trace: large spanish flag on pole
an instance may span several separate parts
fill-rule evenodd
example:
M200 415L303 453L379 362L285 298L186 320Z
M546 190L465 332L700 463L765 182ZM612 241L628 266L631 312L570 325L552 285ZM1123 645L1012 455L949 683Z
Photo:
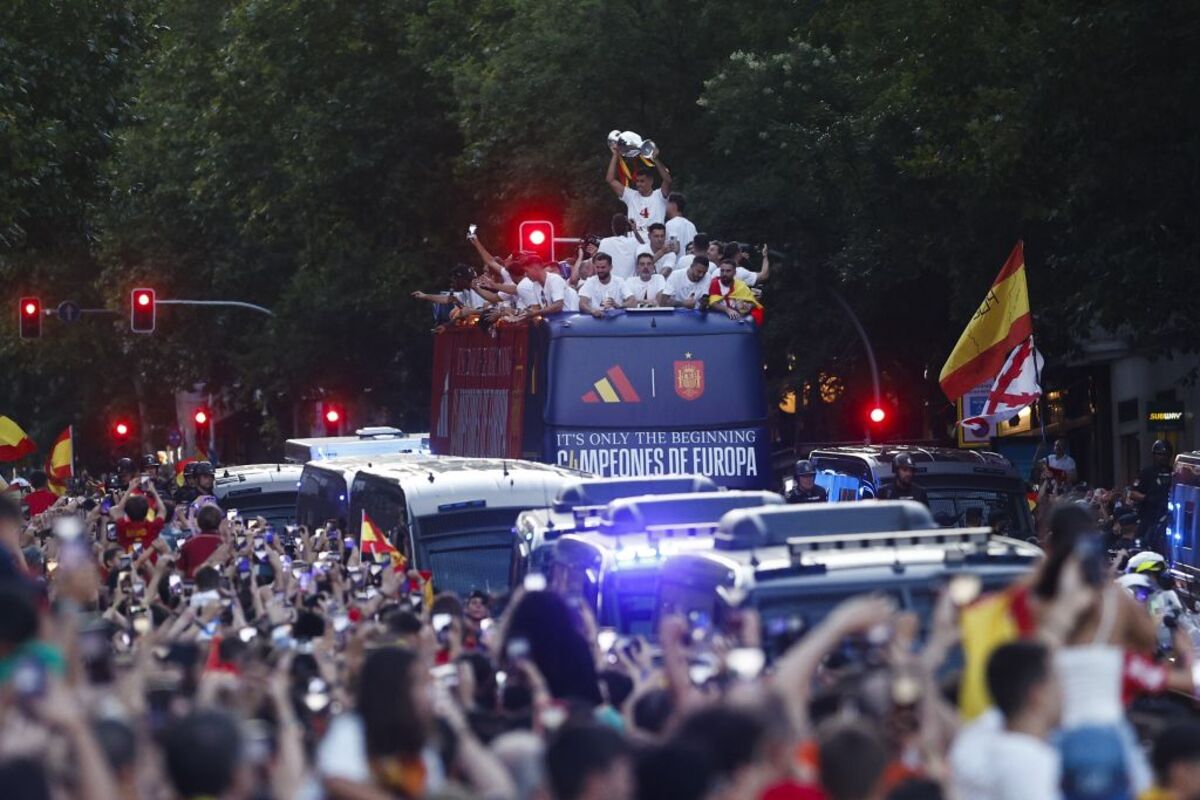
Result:
M73 426L68 426L58 437L52 445L46 461L45 470L49 479L48 487L54 493L61 496L66 493L68 480L74 476L73 439Z
M1022 242L1018 241L995 279L986 296L966 327L942 369L939 380L942 388L949 399L956 400L973 387L994 380L1011 350L1033 334Z
M15 461L36 452L37 448L35 444L27 435L16 422L6 416L0 415L0 462Z

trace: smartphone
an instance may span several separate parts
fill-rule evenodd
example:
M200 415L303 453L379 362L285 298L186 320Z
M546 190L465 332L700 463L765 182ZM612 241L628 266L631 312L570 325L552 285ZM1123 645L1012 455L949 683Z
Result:
M597 643L601 652L604 653L611 651L618 638L616 630L612 628L601 628L597 634Z
M237 520L239 514L238 509L231 509L226 512L226 519L231 522Z
M257 637L257 629L251 626L245 626L239 630L238 635L239 639L244 643L248 643Z
M953 576L947 585L947 589L951 602L957 607L961 608L971 604L978 598L982 590L982 579L976 574L965 573Z
M432 617L432 625L435 631L439 634L450 626L453 620L452 615L448 614L434 614Z
M524 579L523 586L526 592L545 591L547 584L546 579L544 575L540 573L528 573Z
M738 678L744 680L754 680L758 678L765 665L765 654L760 648L735 648L726 655L726 664L729 670Z
M39 659L32 657L27 657L20 660L13 670L10 680L18 703L27 708L31 706L44 695L47 687L47 677L45 667Z
M178 596L182 594L183 588L183 582L181 576L177 574L171 574L168 579L168 585L169 593L173 596Z
M530 652L530 645L527 639L520 637L514 637L507 642L506 649L506 656L509 661L512 662L527 658Z

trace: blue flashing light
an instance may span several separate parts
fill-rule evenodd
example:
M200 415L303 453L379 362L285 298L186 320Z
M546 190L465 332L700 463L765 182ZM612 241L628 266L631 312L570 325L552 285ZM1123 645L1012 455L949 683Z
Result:
M340 501L344 502L346 499L345 495L343 494L339 494L339 501Z

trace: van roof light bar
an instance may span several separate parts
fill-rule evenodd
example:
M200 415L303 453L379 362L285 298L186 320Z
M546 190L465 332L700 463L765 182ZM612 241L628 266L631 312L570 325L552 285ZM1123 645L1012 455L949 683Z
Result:
M991 528L977 528L967 528L823 535L789 538L787 542L790 557L795 561L807 553L835 551L858 551L878 549L895 549L928 546L985 546L992 534Z

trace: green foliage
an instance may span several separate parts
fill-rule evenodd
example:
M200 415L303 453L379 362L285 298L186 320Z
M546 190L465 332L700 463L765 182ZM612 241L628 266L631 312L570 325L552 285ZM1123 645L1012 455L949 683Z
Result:
M275 442L290 429L294 403L325 393L365 398L392 420L418 426L426 419L429 315L408 293L442 287L448 266L471 255L460 234L474 220L492 249L507 253L518 218L535 209L559 219L565 233L601 232L620 205L603 183L608 129L634 129L657 140L700 229L723 239L770 243L790 255L769 284L771 373L777 384L801 386L823 371L842 375L849 397L864 390L862 347L828 290L844 294L874 338L887 387L915 410L923 398L941 402L932 378L1016 238L1025 239L1038 334L1053 363L1097 325L1124 334L1151 353L1193 345L1200 323L1177 299L1200 280L1200 121L1194 102L1200 80L1200 19L1189 4L910 0L750 3L740 0L376 0L133 0L104 4L75 0L22 0L0 8L0 271L13 298L32 287L50 304L66 298L122 309L130 287L146 282L166 296L249 300L275 309L275 317L168 307L155 337L131 337L120 316L65 328L51 319L39 344L0 339L0 365L12 376L4 410L49 437L61 422L93 420L105 408L132 408L139 385L148 418L170 421L172 389L204 380L262 419L260 435Z

